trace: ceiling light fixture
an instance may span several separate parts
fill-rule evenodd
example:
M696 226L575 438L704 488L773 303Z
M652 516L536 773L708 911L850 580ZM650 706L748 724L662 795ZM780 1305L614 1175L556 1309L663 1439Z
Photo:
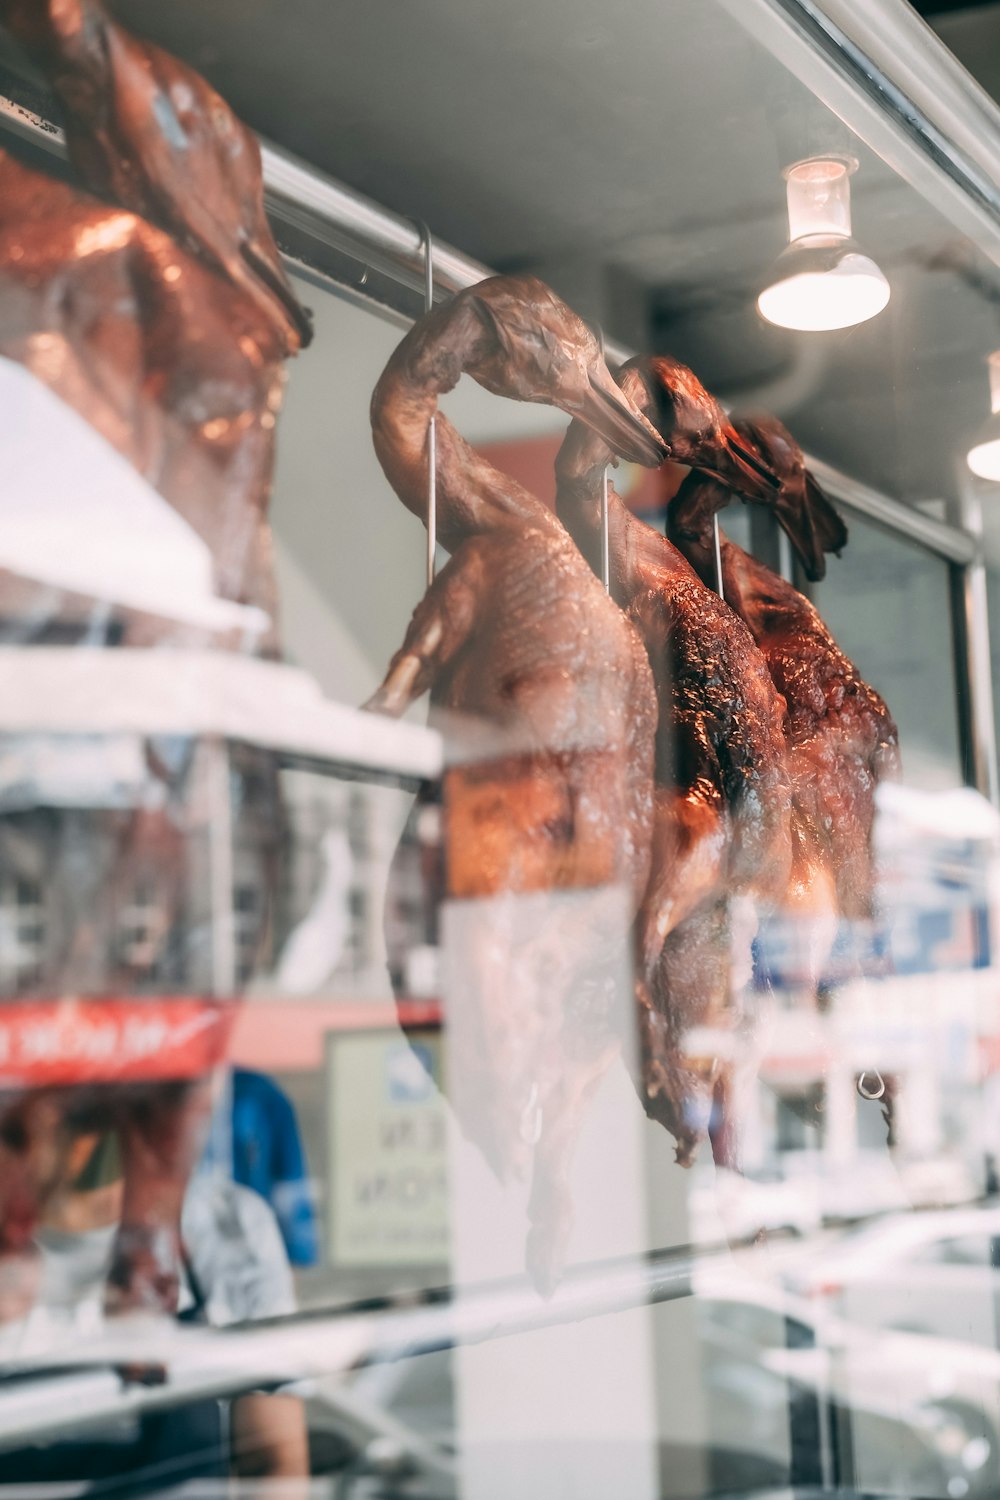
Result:
M974 474L989 481L1000 482L1000 349L989 356L988 362L991 396L991 415L984 424L967 456L968 465Z
M846 157L816 157L798 162L786 169L789 233L789 244L775 264L771 281L756 301L761 316L774 325L800 331L826 331L854 326L879 314L890 301L890 286L881 270L851 236L850 178L858 164L854 158Z

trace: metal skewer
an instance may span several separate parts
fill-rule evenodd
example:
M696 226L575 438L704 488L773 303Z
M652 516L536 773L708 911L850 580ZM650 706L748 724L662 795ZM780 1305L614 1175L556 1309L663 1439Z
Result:
M603 471L601 498L601 579L606 592L610 595L610 552L609 529L609 501L610 465L606 464ZM602 360L606 360L606 352L603 328L598 324L597 334Z
M725 599L723 579L720 530L719 525L718 514L716 511L713 515L713 530L716 584L716 591L721 599Z
M427 438L428 466L428 499L426 523L427 541L426 564L426 579L428 587L434 582L436 570L437 524L436 448L436 415L431 417ZM434 304L434 249L432 236L428 225L423 221L416 221L420 231L424 257L425 283L425 312L430 313Z
M602 484L601 517L601 555L602 581L607 593L610 594L610 558L609 535L609 481L610 467L605 465Z

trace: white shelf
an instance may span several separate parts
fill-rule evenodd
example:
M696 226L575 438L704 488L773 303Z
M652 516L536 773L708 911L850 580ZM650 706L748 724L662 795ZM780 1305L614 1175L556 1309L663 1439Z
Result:
M109 734L212 736L244 742L282 752L373 771L424 778L440 776L443 765L442 737L432 729L392 720L327 700L312 676L294 667L221 652L160 649L0 648L0 734Z

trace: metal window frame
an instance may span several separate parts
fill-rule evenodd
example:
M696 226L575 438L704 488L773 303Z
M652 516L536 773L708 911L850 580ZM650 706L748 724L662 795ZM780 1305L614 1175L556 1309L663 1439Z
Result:
M973 242L1000 266L1000 111L905 0L719 0L725 7L899 172L924 195L933 195ZM271 143L261 142L267 212L290 267L329 289L410 320L420 312L425 270L421 228ZM841 504L944 559L950 565L954 606L952 623L960 734L966 778L986 796L1000 806L985 568L981 535L960 496L955 496L959 525L946 524L856 481L829 464L808 459L824 488ZM52 123L10 98L0 96L0 129L63 161L66 157L64 136ZM435 239L434 296L444 298L492 274L492 269ZM609 342L608 358L620 363L631 351Z

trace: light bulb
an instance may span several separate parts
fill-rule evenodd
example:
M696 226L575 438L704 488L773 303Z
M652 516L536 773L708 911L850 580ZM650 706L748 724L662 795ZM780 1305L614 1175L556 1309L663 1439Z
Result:
M991 415L978 434L978 439L967 455L968 465L974 474L990 482L1000 483L1000 351L995 351L988 360L991 397Z
M870 257L849 251L837 264L826 270L801 270L773 283L758 298L758 310L766 320L779 326L799 331L826 331L853 326L874 317L885 308L890 298L890 287L883 273Z
M975 445L968 453L967 460L970 468L974 474L988 481L1000 483L1000 436Z
M853 326L874 317L885 308L891 296L889 284L878 265L851 239L850 178L858 163L846 158L817 158L795 164L786 171L790 243L775 266L771 282L756 300L760 315L773 324L798 331L826 331Z

